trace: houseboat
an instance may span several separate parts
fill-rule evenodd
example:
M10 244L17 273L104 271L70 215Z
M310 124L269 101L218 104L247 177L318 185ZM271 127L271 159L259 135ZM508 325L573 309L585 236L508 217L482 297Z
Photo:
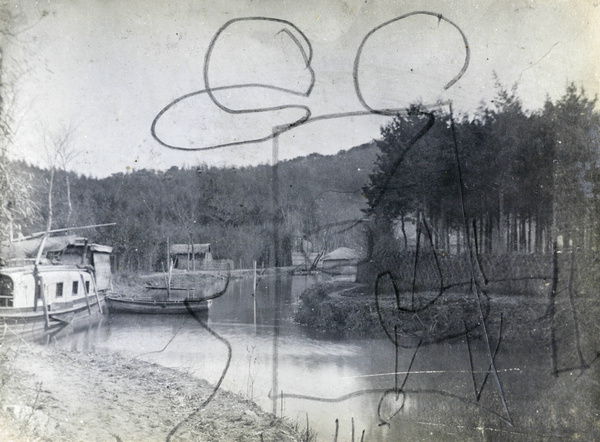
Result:
M16 325L24 325L48 329L54 326L68 323L78 314L91 315L102 311L102 303L111 283L110 256L112 248L107 246L89 243L86 239L74 235L52 236L44 235L0 244L0 326L9 327Z

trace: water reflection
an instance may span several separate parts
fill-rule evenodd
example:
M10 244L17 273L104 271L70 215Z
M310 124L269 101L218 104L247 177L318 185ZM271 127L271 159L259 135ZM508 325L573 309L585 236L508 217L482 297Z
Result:
M527 440L545 427L548 434L571 434L559 419L552 426L546 427L548 416L557 416L573 399L557 408L558 399L565 395L549 372L547 352L544 348L526 349L506 348L498 354L497 364L515 421L514 429L503 422L503 408L490 379L478 402L475 397L466 342L460 339L420 348L406 380L403 395L389 394L395 385L395 349L386 338L370 339L340 336L325 337L291 322L301 292L317 278L309 276L295 277L283 276L278 282L274 276L259 280L255 326L252 279L234 280L224 296L215 300L205 319L211 328L232 346L232 361L222 387L256 401L263 408L298 421L303 429L308 414L310 427L318 433L318 440L332 440L336 431L335 420L339 421L338 440L350 440L354 422L355 440L365 431L365 440L464 440L498 438L512 440ZM116 352L192 373L213 383L218 381L227 362L227 348L190 316L128 315L108 315L96 321L55 334L46 339L54 346L71 350L105 353ZM482 341L471 342L474 367L485 372L489 361ZM400 350L397 364L400 382L404 379L416 350ZM484 373L479 372L474 375L479 388L483 383ZM379 425L388 420L390 425Z

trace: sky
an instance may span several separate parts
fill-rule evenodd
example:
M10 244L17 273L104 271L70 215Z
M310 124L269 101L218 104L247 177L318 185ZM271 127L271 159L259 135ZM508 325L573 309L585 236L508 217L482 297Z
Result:
M70 132L69 147L77 153L67 166L75 172L99 177L142 169L164 170L174 166L195 166L201 164L238 167L274 161L273 140L255 143L248 141L271 137L275 128L310 119L278 137L277 161L311 153L332 154L375 139L390 116L366 113L367 107L377 110L398 110L418 101L426 105L450 99L456 112L471 113L494 98L496 77L509 89L514 83L526 109L537 110L549 96L553 101L563 95L569 81L584 88L592 96L600 91L600 0L435 1L359 0L237 0L207 1L117 0L7 1L4 7L13 11L12 36L2 38L4 81L15 103L10 109L14 132L10 155L44 167L52 139ZM150 129L158 114L179 98L188 95L163 112L156 122L156 140ZM358 112L366 115L319 119L325 116ZM417 10L440 15L418 13L392 21ZM225 144L234 145L208 150L197 150ZM206 91L208 80L212 94L192 92ZM356 72L358 95L353 76Z

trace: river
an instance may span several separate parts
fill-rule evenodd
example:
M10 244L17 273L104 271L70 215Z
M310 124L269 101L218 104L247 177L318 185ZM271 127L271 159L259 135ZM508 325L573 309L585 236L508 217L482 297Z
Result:
M230 345L231 359L221 386L254 401L266 410L296 422L302 432L307 424L321 442L334 440L337 424L338 440L360 440L364 433L364 440L526 440L573 436L578 431L588 432L589 417L582 416L574 423L570 417L573 413L592 413L585 395L588 383L597 380L597 369L589 382L587 376L577 380L572 376L551 377L548 348L501 348L495 360L499 378L489 375L480 398L476 401L466 341L460 339L415 349L399 349L396 376L395 347L386 339L324 334L294 324L292 319L302 291L317 280L317 276L294 276L264 277L258 282L255 319L252 279L233 280L224 296L215 300L205 319L212 333L190 316L107 314L98 322L69 329L48 338L49 345L62 349L100 353L114 352L185 371L216 384L227 366ZM483 341L472 342L476 387L480 389L489 366L489 357ZM392 390L395 385L402 386L403 393L398 395ZM405 375L414 356L410 374Z

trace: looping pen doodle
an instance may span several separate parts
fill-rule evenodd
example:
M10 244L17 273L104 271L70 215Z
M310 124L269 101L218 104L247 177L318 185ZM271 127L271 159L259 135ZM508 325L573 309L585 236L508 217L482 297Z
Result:
M187 94L171 102L157 114L151 126L152 136L162 145L171 149L191 151L214 149L274 139L274 159L276 159L277 137L283 133L307 123L316 121L374 114L390 116L404 114L408 116L427 116L427 122L410 141L394 165L386 183L389 184L403 160L404 156L433 126L435 119L433 113L425 110L428 106L406 110L398 108L388 108L376 109L368 104L360 85L360 74L361 58L364 47L371 37L383 28L407 18L420 15L437 17L439 23L443 21L449 24L459 32L464 44L465 58L461 70L443 88L448 89L462 77L467 69L470 57L470 49L465 35L458 26L440 14L426 11L416 11L394 18L372 29L363 39L357 51L353 69L353 76L355 93L360 103L367 111L357 111L329 114L313 117L308 106L292 104L246 108L235 108L224 104L217 96L217 92L247 89L263 89L307 98L312 91L315 83L315 74L311 66L311 61L313 56L311 43L302 31L291 22L279 19L263 17L253 17L233 19L224 24L213 37L205 55L203 76L205 89ZM296 90L265 83L247 83L216 87L211 86L210 65L217 43L226 30L239 24L252 22L270 25L275 24L284 26L276 35L282 34L292 41L302 57L304 69L308 71L310 79L305 89ZM215 106L225 113L233 115L270 112L291 109L302 110L304 115L286 124L269 124L266 135L247 139L198 147L185 147L168 144L157 135L157 123L175 106L185 100L206 94ZM404 387L421 343L419 342L412 357L410 365L404 380L399 387L396 374L395 388L383 390L377 411L381 425L385 425L403 409L405 396ZM393 393L396 403L401 395L403 404L391 413L383 411L385 401ZM229 355L227 364L213 394L215 394L227 371L231 358L231 347L227 344ZM355 395L372 393L377 391L362 391L349 394L335 400L342 400ZM202 320L196 318L202 327L221 340ZM396 337L393 341L396 353L396 373L397 369L399 344ZM384 185L376 202L375 207L385 194L387 187ZM208 404L212 395L199 407L198 411ZM183 423L175 427L169 435L169 439ZM274 189L273 200L277 202L277 189ZM276 163L273 182L277 183ZM382 325L387 335L391 336L382 321ZM441 288L444 280L440 277ZM443 287L438 296L443 295ZM276 231L273 240L277 241ZM377 299L377 286L374 294ZM429 237L430 233L426 226ZM398 308L399 301L397 293Z
M368 104L360 84L360 75L361 57L365 44L376 32L389 25L414 16L431 16L448 24L459 33L464 44L465 56L461 70L442 88L447 89L454 85L466 72L470 58L470 50L466 36L456 24L437 13L425 11L416 11L397 17L374 28L363 39L357 52L352 71L355 93L360 103L366 110L326 114L313 117L309 107L301 104L282 104L274 106L235 108L226 105L217 97L216 92L250 89L268 90L301 97L309 97L315 84L315 73L311 66L313 56L311 43L304 33L291 22L275 18L261 17L252 17L233 19L224 24L217 32L209 45L204 61L203 77L205 88L182 96L172 101L159 112L151 124L151 134L156 141L167 148L186 151L198 151L222 148L266 141L305 124L325 120L347 118L356 116L377 115L393 116L408 113L404 108L396 108L374 109ZM225 31L237 25L251 22L262 25L270 25L275 24L284 26L275 35L281 34L287 36L293 43L302 57L304 68L309 74L310 79L307 86L299 90L292 89L264 83L246 83L223 86L211 86L212 82L210 74L211 60L214 56L215 49ZM175 106L191 98L207 95L212 104L227 114L237 115L244 114L266 113L280 110L295 109L303 111L303 116L285 124L273 122L264 125L265 134L246 139L197 147L172 145L157 134L157 124ZM440 107L436 104L430 107Z
M468 68L470 57L470 51L468 42L466 36L460 28L453 22L444 17L440 14L426 11L415 11L398 17L388 21L372 29L364 38L361 43L357 52L354 64L353 76L354 80L355 92L361 104L372 113L383 115L398 115L398 109L375 109L368 105L364 97L361 89L359 80L360 62L364 46L371 36L383 28L394 23L412 16L420 15L433 16L438 18L438 23L443 21L451 25L455 30L459 32L463 40L466 54L464 62L461 69L458 74L449 81L443 88L444 90L448 89L456 83L464 74Z
M410 298L403 299L392 269L379 273L375 279L374 293L378 316L384 333L395 349L395 378L393 388L359 390L333 398L326 398L291 393L277 394L277 387L271 390L269 397L274 401L292 398L324 402L340 402L360 395L381 394L377 409L379 425L386 425L403 411L408 394L435 395L456 400L494 416L511 427L513 423L496 364L496 359L502 342L503 316L499 315L497 338L493 346L489 328L490 303L486 288L491 281L480 259L476 225L470 228L465 207L465 187L451 102L441 101L434 104L414 106L410 108L380 107L374 105L363 89L361 67L366 63L362 54L373 37L386 27L416 16L437 18L439 24L444 23L460 36L465 53L464 60L457 73L443 85L443 91L451 88L463 77L468 68L471 54L467 37L458 25L438 13L427 11L415 11L391 19L371 29L363 38L356 52L352 72L355 96L364 110L354 110L313 116L309 105L301 103L283 102L248 105L230 100L229 94L238 91L249 91L275 94L278 100L292 96L304 99L309 98L315 86L316 74L312 67L313 49L309 38L292 22L278 18L260 17L234 18L221 26L211 40L204 59L203 74L204 88L181 96L172 101L157 114L151 125L151 136L165 148L184 151L202 151L250 144L273 140L273 204L278 204L277 152L279 135L307 124L320 121L374 115L414 118L418 121L425 118L425 122L404 146L399 146L398 154L366 215L370 217L387 193L394 190L391 184L407 155L437 122L434 111L447 108L450 128L458 194L462 213L462 227L467 249L469 280L446 285L439 259L434 250L431 228L423 218L417 224L417 241ZM297 88L261 82L241 82L225 85L216 85L211 69L215 56L228 56L220 52L222 40L231 32L244 32L244 25L256 25L258 31L268 33L268 38L279 37L285 40L300 61L298 73L305 77ZM195 98L209 98L209 109L235 116L258 114L266 116L266 121L256 127L257 135L244 137L233 134L233 140L213 143L201 139L199 148L194 140L185 146L167 141L164 134L159 134L159 124L181 104ZM443 299L451 287L468 287L477 311L469 319L456 321L458 330L443 333L432 338L417 337L417 343L402 343L398 336L398 321L392 324L385 320L380 309L380 288L386 277L391 282L398 319L403 314L417 315L426 312ZM475 401L443 390L405 388L420 346L448 340L460 336L465 337ZM422 235L433 252L438 283L435 296L429 299L416 300L416 279ZM473 360L470 333L481 327L487 361L485 376L478 387L475 377L476 368ZM479 403L482 393L492 377L504 413L498 412ZM221 376L211 396L203 402L194 414L206 406L217 391L227 372L231 359L231 345L191 312L202 327L227 346L229 356ZM403 381L398 382L400 348L415 348ZM279 111L299 111L300 115L282 122L271 115ZM549 276L540 274L527 279L548 280ZM552 316L555 283L548 313ZM362 221L342 221L352 228ZM278 335L278 319L276 319L275 340ZM278 233L274 230L274 242L278 243ZM170 433L170 438L185 421Z

